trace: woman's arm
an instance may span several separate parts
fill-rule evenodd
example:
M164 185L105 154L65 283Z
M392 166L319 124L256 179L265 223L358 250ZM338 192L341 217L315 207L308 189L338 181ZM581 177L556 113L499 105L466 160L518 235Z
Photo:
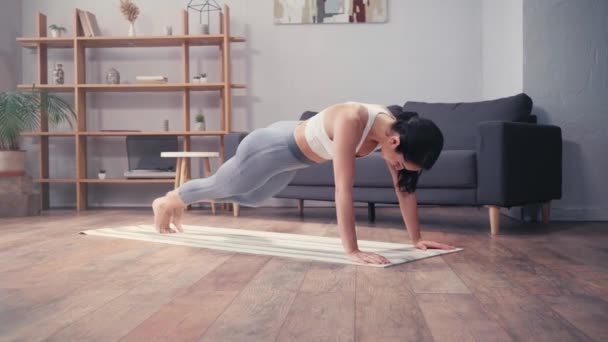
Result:
M404 192L399 189L398 182L398 175L396 170L387 163L387 166L391 174L397 198L398 198L400 210L405 224L411 240L415 247L421 249L425 250L429 248L449 250L455 248L452 246L435 242L422 240L419 224L417 199L416 198L415 192L411 193Z
M389 263L387 259L375 253L371 253L361 252L358 247L356 233L352 191L354 183L355 169L355 149L363 129L356 111L345 110L341 115L337 115L333 124L333 128L334 157L333 161L335 185L335 200L336 206L338 227L343 247L347 255L358 261L380 264Z
M417 205L417 201L415 193L410 193L404 192L399 189L397 172L387 161L387 166L391 174L396 195L398 199L400 211L402 216L411 240L415 244L421 240L421 235L419 225Z
M352 190L354 182L355 168L355 153L357 132L361 132L360 124L356 113L350 111L346 111L343 115L336 116L336 120L333 124L333 128L334 157L333 162L335 185L335 198L337 219L341 240L346 253L351 253L358 250L355 226L355 220L352 196Z

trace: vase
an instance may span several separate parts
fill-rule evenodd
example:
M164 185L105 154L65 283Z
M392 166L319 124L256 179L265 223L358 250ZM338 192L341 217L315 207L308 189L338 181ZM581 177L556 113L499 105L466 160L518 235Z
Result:
M198 130L201 131L205 131L206 129L205 122L199 122L197 123L198 125Z
M106 173L98 173L98 178L104 180L102 179L106 179Z
M207 24L200 24L198 27L198 33L204 35L208 35L210 33L209 29L209 25Z
M61 31L60 31L56 29L51 29L51 37L56 38L62 37L61 36Z
M64 72L62 66L62 64L57 64L54 69L53 72L53 83L59 85L64 84Z
M119 72L115 69L114 68L110 68L106 74L106 83L109 84L119 84L120 82L120 76Z
M129 33L128 35L132 37L136 35L135 27L135 23L134 22L130 22L129 29Z

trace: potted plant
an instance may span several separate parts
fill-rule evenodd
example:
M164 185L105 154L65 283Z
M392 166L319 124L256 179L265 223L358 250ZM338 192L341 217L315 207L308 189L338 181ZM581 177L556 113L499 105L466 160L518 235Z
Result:
M63 32L67 32L66 28L64 27L53 24L49 26L50 32L52 37L55 38L61 37Z
M98 178L101 179L106 179L106 170L104 169L100 169L98 174Z
M198 76L200 77L199 79L199 83L207 83L207 75L206 73L202 73Z
M37 130L40 124L40 112L46 112L48 117L48 121L50 125L56 125L63 122L68 122L72 128L72 119L76 119L76 115L70 106L61 98L55 95L42 91L33 88L31 92L0 92L0 176L20 176L25 174L25 151L19 150L18 140L21 133L25 131L33 131Z
M206 129L205 124L205 118L203 114L201 113L200 113L196 116L195 120L198 124L198 129L199 131L203 131Z

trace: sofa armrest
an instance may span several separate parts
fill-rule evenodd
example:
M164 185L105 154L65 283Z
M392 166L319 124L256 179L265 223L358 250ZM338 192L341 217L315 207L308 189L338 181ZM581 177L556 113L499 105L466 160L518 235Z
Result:
M233 132L225 135L224 140L224 160L228 160L234 156L239 145L242 140L247 136L248 132Z
M561 129L556 126L511 122L490 121L478 123L477 150L477 176L478 180L477 203L487 205L497 205L507 207L529 203L539 203L561 198L562 176L562 144Z

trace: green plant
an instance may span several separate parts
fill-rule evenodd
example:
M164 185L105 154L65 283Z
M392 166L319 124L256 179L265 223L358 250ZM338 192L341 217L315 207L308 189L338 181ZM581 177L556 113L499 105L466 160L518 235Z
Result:
M65 32L67 31L65 27L60 26L53 24L49 26L49 29L54 30L60 31L61 32Z
M106 170L105 169L101 169L100 168L99 173L102 174L106 173Z
M203 123L205 122L205 118L203 114L198 114L195 119L196 122Z
M56 125L67 121L72 128L72 123L71 119L75 119L76 115L70 105L61 98L47 92L32 88L31 92L0 92L0 150L19 150L18 139L20 134L25 131L32 131L37 130L40 125L41 112L47 113L48 121L50 125Z

